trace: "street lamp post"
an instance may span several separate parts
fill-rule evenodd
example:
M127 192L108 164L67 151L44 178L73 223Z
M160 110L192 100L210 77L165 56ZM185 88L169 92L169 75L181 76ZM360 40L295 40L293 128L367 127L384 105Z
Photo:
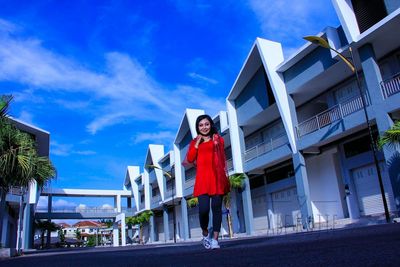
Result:
M359 91L362 102L365 117L369 134L370 141L370 145L373 153L373 158L377 173L381 196L382 196L382 200L385 213L386 221L390 223L390 216L386 199L385 194L383 182L381 173L381 169L378 161L376 149L376 143L374 138L366 106L366 102L361 88L361 84L359 76L355 66L354 56L353 55L352 49L349 45L350 57L351 55L351 61L345 57L338 51L330 46L326 40L321 37L315 36L307 36L302 38L303 39L327 49L334 51L347 65L356 76L357 87Z
M175 244L176 242L176 219L175 210L174 195L174 191L175 185L174 187L174 182L172 182L172 197L173 215L173 239ZM172 174L167 171L166 171L159 167L154 165L147 165L147 167L155 169L158 169L162 171L168 178L172 179Z

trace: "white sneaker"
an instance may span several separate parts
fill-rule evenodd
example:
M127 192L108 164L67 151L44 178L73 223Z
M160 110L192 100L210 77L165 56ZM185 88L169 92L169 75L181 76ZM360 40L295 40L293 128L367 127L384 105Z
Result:
M207 236L203 236L202 241L203 246L207 249L210 249L211 247L211 241L209 237Z
M213 239L211 239L210 246L211 249L219 249L220 247L217 240Z

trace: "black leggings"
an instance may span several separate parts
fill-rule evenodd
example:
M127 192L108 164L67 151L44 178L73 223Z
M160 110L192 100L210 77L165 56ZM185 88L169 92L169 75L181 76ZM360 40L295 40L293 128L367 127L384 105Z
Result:
M222 217L222 202L223 196L221 195L215 195L211 196L207 195L202 195L198 196L199 209L199 213L200 225L202 230L207 230L208 228L209 218L210 202L210 198L213 217L212 215L213 231L215 232L219 232L221 227Z

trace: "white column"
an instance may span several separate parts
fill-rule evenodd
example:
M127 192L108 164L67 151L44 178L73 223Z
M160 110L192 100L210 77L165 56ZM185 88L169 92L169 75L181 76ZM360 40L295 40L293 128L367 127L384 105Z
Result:
M119 234L118 227L118 223L115 219L115 222L113 224L113 245L114 247L118 247L119 245Z
M125 227L126 229L125 220L125 213L121 213L120 215L121 227L121 246L126 246L126 231Z
M116 198L116 204L117 212L121 212L121 195L117 195Z

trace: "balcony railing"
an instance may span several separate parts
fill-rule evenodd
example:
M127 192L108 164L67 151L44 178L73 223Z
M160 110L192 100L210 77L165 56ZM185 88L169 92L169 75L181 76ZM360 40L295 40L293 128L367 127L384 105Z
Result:
M383 93L385 99L395 94L400 92L400 73L399 73L395 75L391 77L391 78L381 82L382 93Z
M226 162L226 167L227 165L228 172L231 171L233 171L233 160L232 159L228 159Z
M172 189L168 189L165 194L165 199L172 197Z
M152 199L152 204L159 204L159 203L161 200L161 195L156 195L158 196L153 196Z
M324 111L313 117L304 121L297 126L297 132L298 138L308 134L318 130L333 123L334 122L344 118L349 115L362 109L363 107L361 96L356 96L336 105L325 111ZM365 102L368 107L369 104L368 98L364 95Z
M52 207L51 212L54 213L113 213L117 212L117 208L107 207L82 207L60 206L58 207ZM49 211L47 207L41 206L42 207L37 207L36 212L45 212Z
M261 143L245 151L245 156L244 154L245 162L246 162L278 148L288 143L288 139L286 134L284 134L277 137L273 138L266 142Z

